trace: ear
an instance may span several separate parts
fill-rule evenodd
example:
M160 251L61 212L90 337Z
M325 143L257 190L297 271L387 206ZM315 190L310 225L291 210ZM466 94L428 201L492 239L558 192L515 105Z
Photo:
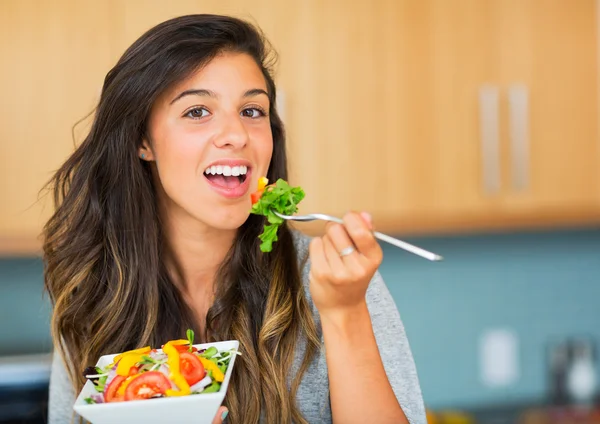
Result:
M154 155L150 144L148 140L147 139L143 139L142 144L138 150L138 156L143 160L149 161L153 161L154 159Z

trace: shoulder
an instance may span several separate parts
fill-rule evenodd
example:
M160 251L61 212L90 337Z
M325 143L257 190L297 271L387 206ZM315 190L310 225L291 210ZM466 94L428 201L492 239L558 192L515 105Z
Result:
M53 424L66 423L71 422L74 415L72 407L75 401L76 396L68 375L63 358L56 349L53 354L49 387L48 414L48 423Z
M295 229L290 229L292 236L296 253L299 268L300 272L300 276L304 284L308 286L308 278L310 267L309 247L312 237L305 234Z
M312 237L309 236L295 229L290 229L294 243L294 244L299 260L302 261L308 256L309 246Z

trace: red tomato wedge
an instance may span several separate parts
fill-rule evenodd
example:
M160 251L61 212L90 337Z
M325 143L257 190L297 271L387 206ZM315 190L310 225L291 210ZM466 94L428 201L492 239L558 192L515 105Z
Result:
M189 345L173 345L173 346L177 351L181 353L184 352L188 352L189 350ZM192 352L196 352L199 350L195 347L192 347Z
M167 390L171 388L171 383L165 375L157 371L151 371L143 373L131 380L125 391L125 401L145 399L151 398L153 396L159 394L165 394Z
M121 397L117 396L117 392L122 383L126 380L125 376L116 375L110 383L105 389L104 393L104 397L106 402L112 402L121 401L122 399Z
M191 386L195 384L204 378L206 374L205 369L199 358L194 354L187 352L180 352L180 371L182 375L185 379L187 383Z
M256 204L260 199L262 196L263 192L262 190L260 191L254 192L251 194L251 198L252 204Z

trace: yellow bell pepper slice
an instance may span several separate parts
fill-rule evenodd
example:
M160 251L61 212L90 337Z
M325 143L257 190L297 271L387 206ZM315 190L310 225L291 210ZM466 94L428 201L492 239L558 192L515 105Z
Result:
M189 344L189 340L179 339L177 340L173 340L168 342L168 344L175 345L185 345Z
M151 350L150 346L146 346L141 348L124 352L121 353L114 357L112 364L113 367L115 364L126 355L135 353L144 354L149 353Z
M218 382L223 382L224 378L224 374L222 372L215 363L205 358L201 357L199 357L200 360L207 371L210 370L212 371L212 375L214 379Z
M179 353L175 347L175 341L170 341L163 346L163 351L168 357L168 363L170 371L170 378L180 390L167 389L166 394L168 397L173 396L183 396L191 393L190 387L185 379L180 372L180 357ZM185 344L189 343L186 339Z
M135 351L128 352L122 355L118 362L116 371L117 375L128 376L131 368L137 363L141 361L143 356L150 352L150 348L143 348Z
M260 177L258 181L258 191L261 191L265 189L265 188L268 184L269 180L265 177Z

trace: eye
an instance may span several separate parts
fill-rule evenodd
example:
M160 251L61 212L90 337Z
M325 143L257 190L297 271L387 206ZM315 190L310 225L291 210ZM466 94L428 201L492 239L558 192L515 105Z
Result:
M208 110L206 108L202 107L194 107L186 112L184 116L187 117L194 119L200 119L205 117L209 115L210 114Z
M261 117L266 116L266 115L265 111L261 108L255 107L250 107L252 108L247 108L242 111L241 114L242 116L252 118L257 118Z

